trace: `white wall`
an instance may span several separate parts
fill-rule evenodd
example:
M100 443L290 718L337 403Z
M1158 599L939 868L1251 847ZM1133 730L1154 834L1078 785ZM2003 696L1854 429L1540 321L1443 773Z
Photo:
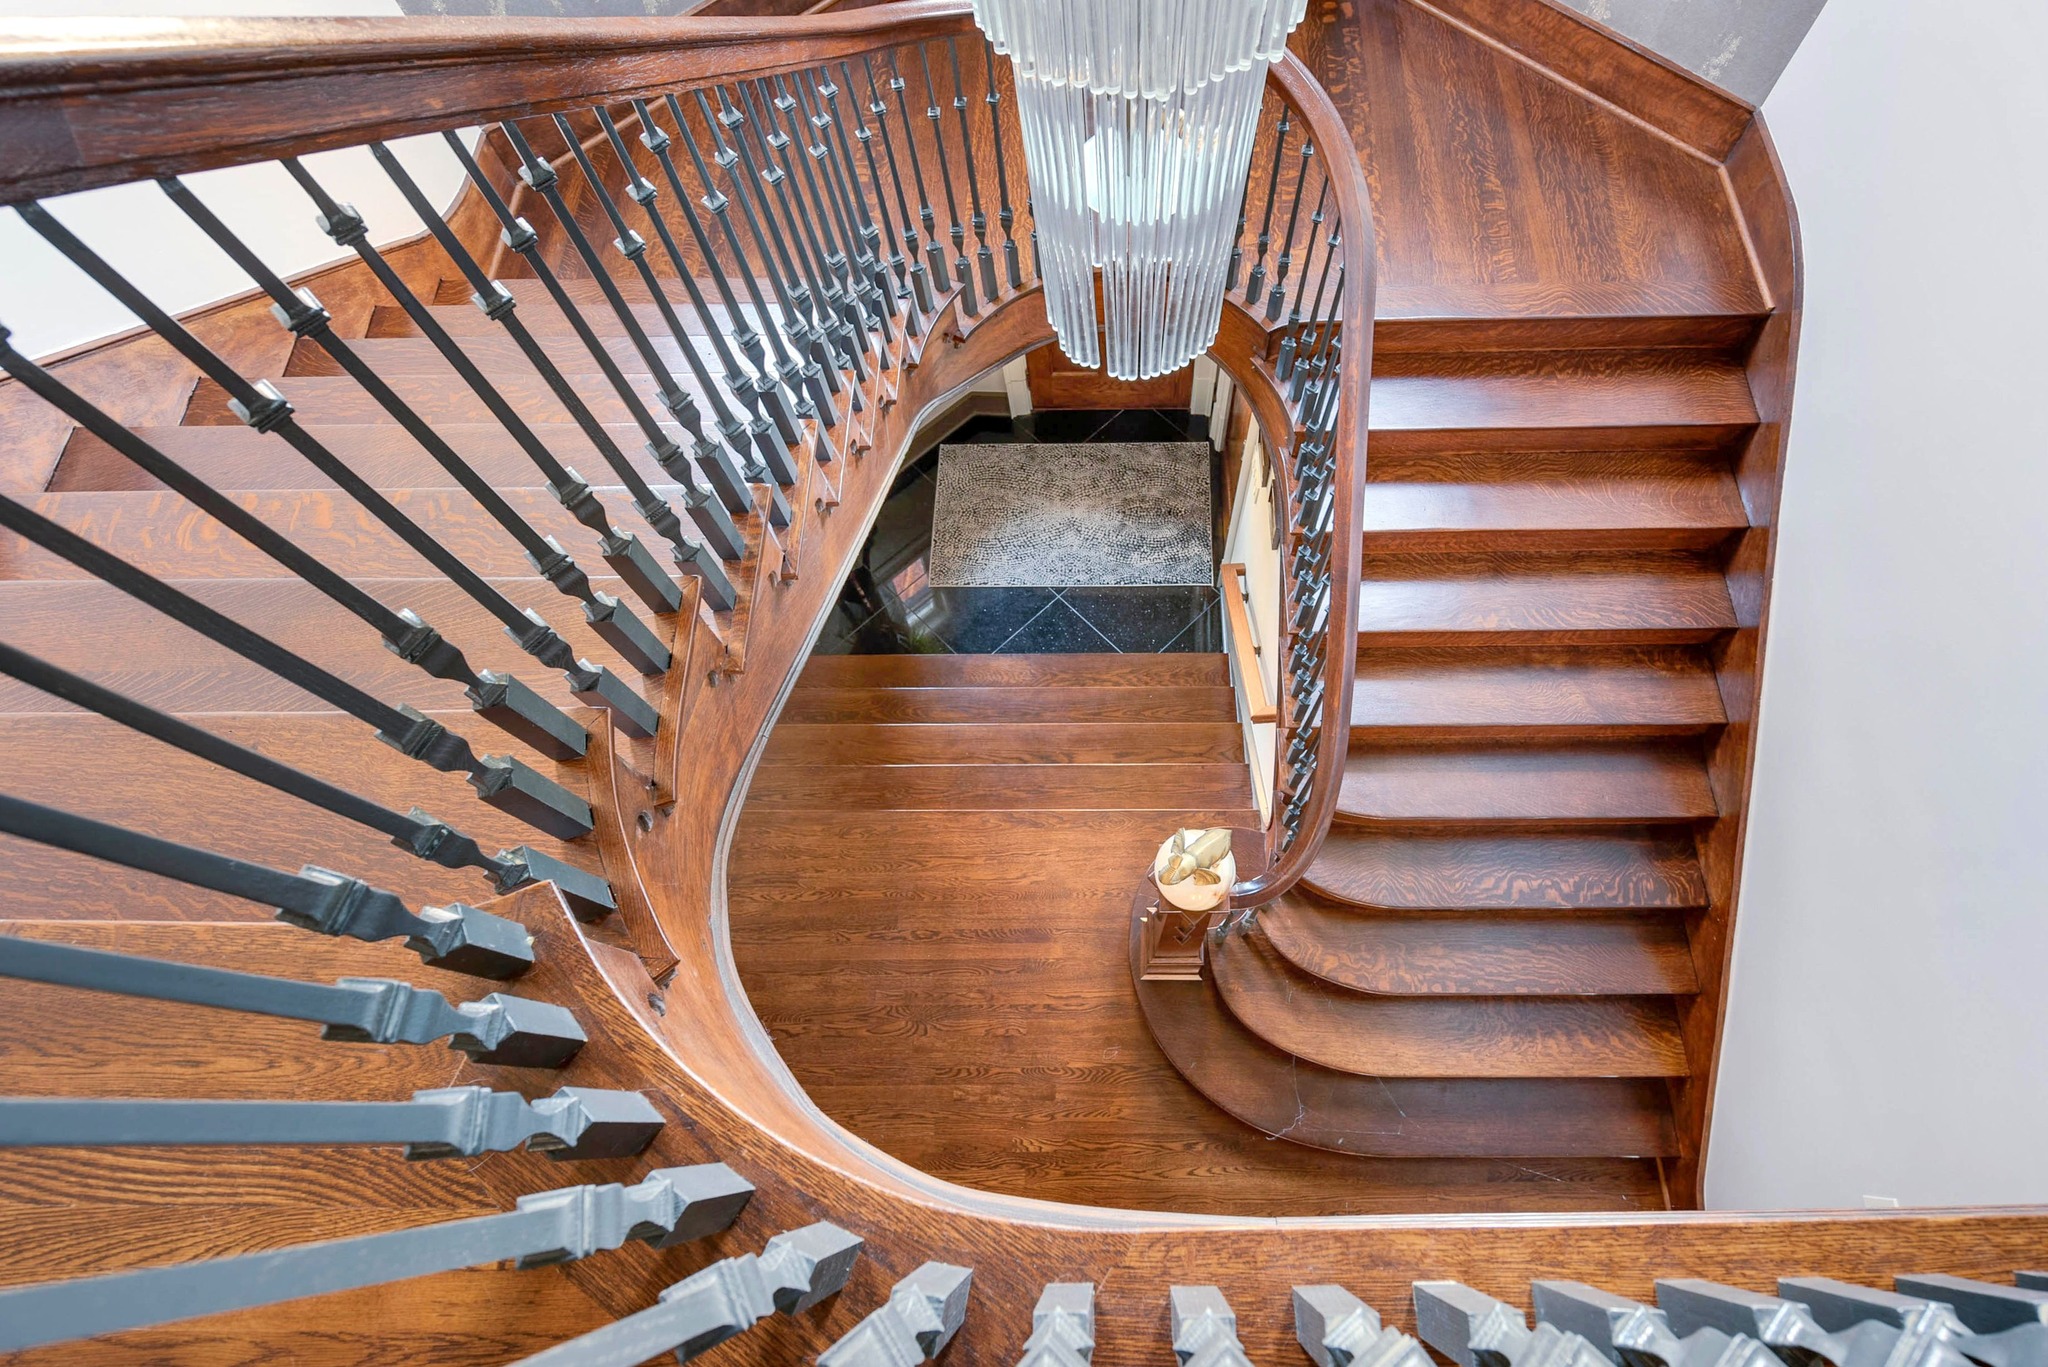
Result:
M1765 107L1800 211L1807 273L1805 326L1790 441L1754 800L1723 1061L1707 1170L1707 1199L1717 1207L1855 1206L1868 1194L1909 1204L2048 1202L2048 538L2048 177L2048 79L2048 9L2034 0L1836 0L1823 13Z
M174 314L251 289L251 282L150 182L56 198L46 204L67 227ZM9 211L0 211L0 323L13 330L12 345L28 356L41 356L131 328L137 321ZM195 174L186 179L197 194L274 269L287 276L354 254L336 246L313 225L313 205L280 167L268 164ZM399 14L397 0L0 0L0 18L38 15L74 19L96 16ZM307 157L306 166L337 198L360 208L380 245L418 233L423 226L366 150L352 149ZM392 147L432 201L447 207L461 188L461 167L438 137L399 140Z

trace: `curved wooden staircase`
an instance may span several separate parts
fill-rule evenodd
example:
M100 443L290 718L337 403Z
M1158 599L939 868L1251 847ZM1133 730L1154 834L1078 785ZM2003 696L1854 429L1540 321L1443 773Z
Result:
M727 1362L869 1361L879 1339L982 1365L1027 1353L1048 1283L1086 1284L1095 1365L1293 1353L1292 1287L1339 1278L1407 1328L1415 1279L1464 1279L1504 1294L1562 1270L1637 1297L1661 1274L1768 1287L1779 1273L1878 1281L1904 1269L2004 1274L2038 1260L2040 1211L1738 1216L1644 1211L1692 1202L1729 922L1796 287L1789 217L1759 124L1550 7L1375 0L1370 27L1318 26L1268 92L1341 145L1314 69L1343 94L1347 41L1413 30L1358 133L1390 222L1374 443L1413 459L1373 472L1410 501L1360 525L1374 247L1361 175L1341 174L1351 308L1273 327L1234 300L1217 349L1296 479L1347 485L1331 542L1298 517L1294 581L1337 610L1336 652L1309 635L1291 736L1321 746L1276 813L1264 927L1223 937L1208 980L1144 994L1149 1023L1183 1072L1220 1060L1219 1105L1270 1134L1393 1161L1470 1158L1523 1170L1542 1214L1212 1215L1077 1206L961 1186L888 1156L824 1114L792 1079L738 978L726 893L744 795L799 813L771 725L833 727L818 753L884 759L903 713L798 685L806 651L916 430L969 381L1050 338L1033 279L998 252L1028 230L979 151L1020 143L958 0L761 21L229 21L10 33L0 69L0 188L8 202L483 124L477 176L545 229L538 246L466 196L442 239L390 244L382 285L355 261L285 283L43 365L9 349L0 555L6 1007L0 1014L0 1337L11 1363L564 1363L711 1351ZM1590 142L1617 151L1615 177L1684 192L1729 186L1769 291L1692 330L1671 320L1717 313L1683 291L1588 288L1586 310L1559 313L1541 271L1482 290L1449 256L1513 275L1498 225L1445 237L1394 211L1403 185L1399 62L1427 99L1486 87L1617 105ZM686 198L718 214L722 185L796 232L883 226L857 270L814 238L776 252L747 226L642 273L627 231L597 268L697 319L597 307L573 228L609 247L619 209L662 237ZM763 157L804 144L780 176L720 159L637 206L662 140L635 102L713 90L747 112L660 103L709 144L750 118L782 120ZM744 339L730 305L669 298L738 255L726 284L818 289L827 306L774 304L795 356L721 378L661 373ZM945 204L920 224L836 125L855 101L889 123L879 142L960 174L995 214ZM1600 226L1673 271L1696 259L1697 233L1648 242L1635 202ZM1329 402L1287 395L1282 333L1317 336ZM939 64L922 124L888 76L927 43ZM766 414L799 390L818 395L788 440ZM473 309L467 255L513 288ZM523 1048L505 1056L481 1036L530 1009ZM1352 677L1343 633L1354 615L1377 640ZM319 336L327 325L381 387L363 388ZM884 66L872 105L844 86L870 55ZM530 292L540 264L565 275L566 309ZM440 654L397 610L414 610L466 654ZM1245 809L1228 780L1203 791L1225 819ZM551 476L534 447L565 457L595 485ZM559 223L530 186L572 183ZM324 206L335 241L363 249L340 205ZM1529 258L1603 274L1548 241ZM509 297L547 367L503 322ZM1655 467L1600 463L1647 445ZM988 765L1055 762L1028 746Z

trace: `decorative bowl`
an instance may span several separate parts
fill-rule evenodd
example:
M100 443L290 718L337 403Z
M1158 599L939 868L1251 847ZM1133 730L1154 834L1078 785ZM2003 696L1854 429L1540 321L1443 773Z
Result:
M1190 912L1207 912L1226 903L1235 878L1234 852L1227 854L1209 870L1219 876L1215 884L1199 884L1191 877L1173 885L1160 884L1159 877L1168 859L1173 837L1169 835L1156 852L1152 871L1155 887L1162 898L1177 909ZM1188 828L1179 832L1184 841L1190 841L1202 835L1202 828Z

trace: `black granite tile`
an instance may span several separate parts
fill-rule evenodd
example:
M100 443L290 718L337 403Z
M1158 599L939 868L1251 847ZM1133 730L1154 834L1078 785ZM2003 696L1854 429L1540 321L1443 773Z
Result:
M853 621L848 602L842 601L824 628L812 653L820 655L863 654L948 653L944 643L912 622L904 622L887 610L874 612L862 620Z
M1188 439L1181 428L1158 411L1141 409L1116 412L1086 440L1097 443L1120 442L1132 443L1147 442L1180 442Z
M878 512L864 554L864 563L877 579L886 580L900 572L913 561L928 555L931 545L936 482L922 473L902 483L887 498Z
M1021 443L1038 439L1028 426L1023 426L1029 420L982 414L970 418L945 439L948 443L981 444Z
M1218 653L1224 649L1224 643L1220 602L1207 608L1176 637L1161 649L1165 652Z
M944 641L951 650L961 653L992 653L1014 633L1056 599L1053 590L1046 588L927 588L909 606L915 624Z
M1115 648L1082 617L1064 602L1055 599L999 647L995 654L1060 654L1107 653Z
M1192 441L1207 441L1209 437L1209 418L1204 415L1197 415L1184 410L1151 410L1159 418L1173 427L1180 435L1181 439Z
M1100 428L1120 414L1113 410L1039 410L1031 415L1033 439L1043 443L1075 443L1089 441Z
M1205 586L1172 587L1168 586L1065 588L1059 590L1061 598L1118 648L1127 653L1160 651L1185 630L1191 622L1218 602L1216 589Z

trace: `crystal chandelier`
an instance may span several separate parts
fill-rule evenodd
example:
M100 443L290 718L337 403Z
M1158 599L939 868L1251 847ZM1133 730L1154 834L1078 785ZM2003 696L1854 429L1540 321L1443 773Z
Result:
M1307 0L972 0L975 18L996 49L1012 58L1048 316L1066 355L1082 367L1102 365L1113 379L1141 379L1176 371L1216 338L1239 204L1244 192L1267 70L1304 14ZM1099 346L1094 273L1102 273L1106 357Z

